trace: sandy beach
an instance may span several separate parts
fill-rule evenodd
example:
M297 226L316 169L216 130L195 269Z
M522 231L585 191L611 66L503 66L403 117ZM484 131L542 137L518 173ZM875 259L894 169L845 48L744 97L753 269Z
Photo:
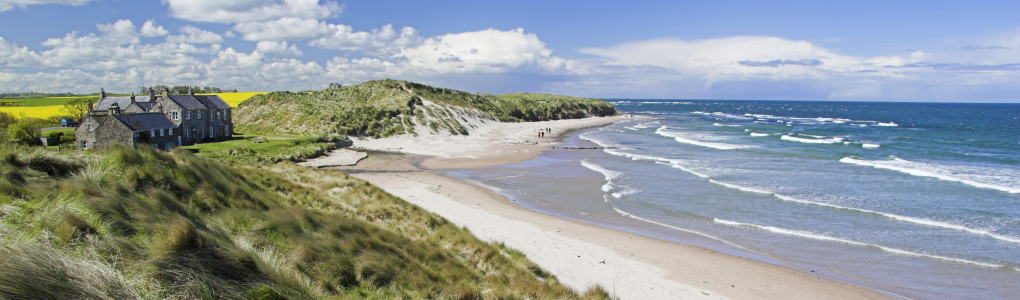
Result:
M454 169L477 168L525 161L556 144L562 134L573 130L626 120L631 117L607 117L528 123L491 123L474 130L470 136L441 135L403 136L372 140L354 140L354 147L372 151L386 151L387 155L371 155L354 166L340 168L353 171L353 175L466 228L483 240L503 243L522 252L569 287L582 291L597 283L622 299L872 299L888 297L873 290L817 277L807 272L731 255L704 248L651 238L542 214L526 209L487 189L429 172L428 169ZM540 139L536 133L543 128L551 128L553 134Z

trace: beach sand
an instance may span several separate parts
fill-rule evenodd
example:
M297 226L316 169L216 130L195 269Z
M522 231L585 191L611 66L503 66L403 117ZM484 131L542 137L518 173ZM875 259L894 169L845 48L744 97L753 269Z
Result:
M799 270L726 254L709 249L646 237L546 215L528 210L487 189L428 172L427 169L452 169L475 168L520 162L534 157L557 142L559 136L536 137L539 128L552 128L553 134L625 120L630 117L611 117L527 123L492 123L473 131L471 136L433 135L391 137L377 140L355 140L354 147L375 151L386 151L387 154L371 155L354 166L340 168L395 195L464 227L483 240L503 243L522 252L530 259L554 275L564 284L579 292L597 283L621 299L865 299L889 298L878 292L853 285L821 278Z

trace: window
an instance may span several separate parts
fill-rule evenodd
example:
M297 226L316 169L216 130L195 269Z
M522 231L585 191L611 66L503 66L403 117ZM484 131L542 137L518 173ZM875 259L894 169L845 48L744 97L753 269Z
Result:
M86 127L87 131L93 131L91 120L90 118L88 122L86 125L87 125Z
M154 149L159 149L159 145L157 144L151 144L150 146Z
M160 129L159 134L161 135L159 136L164 136L165 134L165 129Z
M88 149L88 142L86 141L81 141L81 145L82 149Z
M173 134L173 128L169 128L171 129L168 129L168 135L172 136Z
M171 111L170 114L171 120L179 120L179 111Z
M190 120L191 118L192 113L191 111L187 111L185 117L185 119Z
M139 137L139 133L138 132L134 132L136 133L133 133L133 141L137 142Z
M230 125L225 125L224 128L224 136L230 136L231 132L230 131Z
M222 119L222 111L217 111L216 114L217 119Z
M189 138L189 131L187 130L183 130L184 138Z
M197 112L197 119L202 119L202 114L203 116L202 112L198 111L200 112Z
M213 126L209 126L209 137L211 138L215 137L215 134Z
M214 117L213 112L215 110L210 110L209 113L209 119L212 120L213 120L213 115Z
M154 128L153 130L150 130L150 137L154 137L156 136Z

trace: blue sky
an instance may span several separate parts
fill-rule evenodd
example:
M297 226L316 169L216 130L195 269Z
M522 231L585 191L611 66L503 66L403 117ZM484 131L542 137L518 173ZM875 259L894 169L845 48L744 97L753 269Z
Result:
M92 92L103 86L109 91L130 92L143 85L197 85L257 91L322 89L332 82L351 84L378 78L404 79L474 92L498 93L524 91L611 98L740 99L983 102L1020 102L1020 1L514 1L432 1L218 0L0 0L0 91Z

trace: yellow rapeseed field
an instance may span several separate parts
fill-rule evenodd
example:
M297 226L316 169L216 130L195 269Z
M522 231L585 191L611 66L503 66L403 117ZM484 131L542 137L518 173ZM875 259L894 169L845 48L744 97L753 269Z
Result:
M16 117L31 117L44 119L53 116L61 115L61 110L64 105L52 105L50 106L14 107L0 107L0 112L6 112L11 114ZM268 92L239 92L237 93L222 93L210 94L220 96L224 101L232 107L236 107L242 102L255 95L264 94Z
M52 105L50 106L19 107L0 107L0 112L6 112L11 114L16 117L30 117L44 119L53 116L61 115L61 110L64 105Z
M200 95L217 95L221 98L228 104L232 107L236 107L242 102L253 96L267 93L269 92L240 92L236 93L226 93L204 94Z

